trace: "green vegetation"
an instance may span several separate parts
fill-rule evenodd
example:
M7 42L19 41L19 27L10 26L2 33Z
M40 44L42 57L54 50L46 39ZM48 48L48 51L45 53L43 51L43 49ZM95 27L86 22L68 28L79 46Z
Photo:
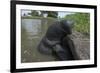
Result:
M52 11L40 11L32 10L31 13L28 14L32 16L33 17L37 17L35 16L40 17L44 17L44 14L47 14L47 17L50 17L57 18L58 14L58 12Z
M23 16L20 18L25 19L41 19L45 17L32 16L24 16L23 18Z
M89 35L90 31L90 14L88 13L74 13L76 14L67 15L63 18L66 19L71 19L75 21L75 25L74 29L77 31L82 33L86 35Z
M32 16L39 16L39 13L37 12L38 11L32 10L30 14Z
M25 19L52 19L56 20L56 18L50 17L45 17L47 18L43 17L33 16L24 16L23 18L23 16L20 18Z
M41 11L41 12L42 17L44 13L45 15L45 13L49 15L47 17L57 18L58 16L58 12L54 11Z

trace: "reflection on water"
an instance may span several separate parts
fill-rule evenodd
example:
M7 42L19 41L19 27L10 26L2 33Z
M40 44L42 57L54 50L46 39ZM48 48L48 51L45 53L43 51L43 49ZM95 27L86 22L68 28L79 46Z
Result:
M45 25L45 24L46 23L42 24L42 20L40 19L22 19L21 26L21 62L25 62L23 63L30 62L36 62L49 61L53 61L56 59L52 56L44 55L39 53L37 49L37 47L43 35L45 34L44 31L45 27L44 29Z

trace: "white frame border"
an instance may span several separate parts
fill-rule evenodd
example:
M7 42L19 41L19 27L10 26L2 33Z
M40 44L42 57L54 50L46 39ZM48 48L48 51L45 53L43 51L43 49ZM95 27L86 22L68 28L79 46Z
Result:
M80 65L85 65L94 64L94 24L95 26L94 21L94 9L79 8L74 8L70 7L72 8L68 7L56 7L48 6L44 6L40 5L42 6L30 5L18 5L17 3L16 8L16 69L30 68L34 68L47 67L63 66L67 66ZM21 9L36 10L42 10L55 11L59 11L59 10L61 11L80 12L90 13L90 26L91 24L90 29L90 60L73 61L63 61L49 62L41 62L27 63L21 63L21 36L20 38L21 34L21 11L20 13Z

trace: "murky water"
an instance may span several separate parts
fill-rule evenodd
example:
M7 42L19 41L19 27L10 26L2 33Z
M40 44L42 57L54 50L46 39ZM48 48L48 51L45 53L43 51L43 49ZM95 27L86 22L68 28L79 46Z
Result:
M21 62L25 62L23 63L30 62L40 62L49 61L53 61L56 59L52 56L44 55L40 53L39 52L37 49L37 47L40 41L44 34L45 34L46 30L44 30L45 28L45 24L46 23L42 24L42 20L40 19L22 19L21 26ZM48 27L47 24L46 27Z

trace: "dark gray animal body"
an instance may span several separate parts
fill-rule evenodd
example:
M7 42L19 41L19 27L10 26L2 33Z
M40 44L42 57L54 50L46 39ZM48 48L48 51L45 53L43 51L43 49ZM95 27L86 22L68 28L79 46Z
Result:
M75 52L75 47L73 42L68 35L70 35L72 32L72 27L74 23L72 22L74 21L65 20L61 20L63 21L58 21L51 25L48 29L45 35L42 39L39 45L38 46L38 50L42 53L48 55L52 55L59 59L60 60L78 60L79 58L77 55L76 50Z

